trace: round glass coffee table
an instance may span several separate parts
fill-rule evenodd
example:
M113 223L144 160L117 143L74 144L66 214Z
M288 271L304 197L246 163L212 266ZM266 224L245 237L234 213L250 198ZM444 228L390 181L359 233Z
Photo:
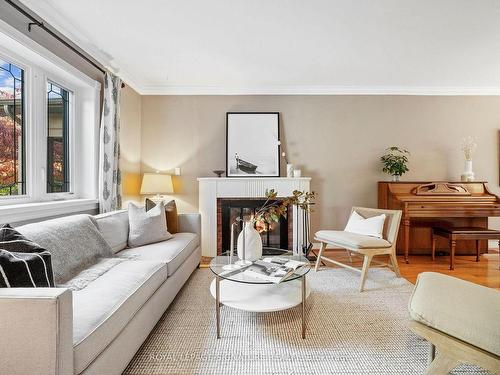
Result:
M310 289L306 283L306 276L310 269L308 259L300 255L293 255L291 251L273 248L263 248L263 258L269 258L276 257L281 259L301 261L307 263L278 284L256 277L244 272L249 266L244 267L234 270L228 270L226 266L231 262L228 255L217 256L210 262L210 269L216 275L210 286L210 291L216 302L216 312L217 338L220 338L220 306L224 305L233 308L253 312L269 312L285 310L301 304L302 328L302 338L305 338L306 325L305 308L306 300L310 293ZM232 256L233 263L237 260L237 256Z

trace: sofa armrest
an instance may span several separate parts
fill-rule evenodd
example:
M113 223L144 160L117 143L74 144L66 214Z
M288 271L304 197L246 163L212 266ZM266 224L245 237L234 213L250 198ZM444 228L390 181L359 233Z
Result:
M179 228L179 232L183 232L194 233L198 235L201 239L201 215L197 213L186 213L184 214L179 214L178 216Z
M62 288L0 288L0 365L1 373L13 375L30 374L65 375L73 374L73 335L72 294L70 290Z

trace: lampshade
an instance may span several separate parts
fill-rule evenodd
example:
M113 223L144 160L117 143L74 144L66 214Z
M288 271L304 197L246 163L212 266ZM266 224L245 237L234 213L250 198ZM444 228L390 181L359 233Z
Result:
M171 175L156 173L146 173L143 175L140 193L144 195L147 194L161 194L172 193L174 192L173 187L172 179Z

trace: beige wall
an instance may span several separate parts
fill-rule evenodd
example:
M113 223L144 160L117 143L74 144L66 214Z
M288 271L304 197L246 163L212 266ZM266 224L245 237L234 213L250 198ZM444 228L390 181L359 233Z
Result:
M128 201L140 201L139 195L141 170L141 115L142 111L141 96L127 85L121 92L120 131L120 166L122 174L122 183L123 203L125 207Z
M383 96L143 96L142 101L142 145L141 152L142 172L153 170L170 170L175 167L182 167L182 175L177 180L176 195L181 211L197 211L198 197L197 176L212 176L213 169L225 169L225 112L230 111L280 111L282 118L282 138L291 162L303 170L303 175L312 177L312 187L318 194L317 207L312 219L313 230L320 228L339 228L345 224L349 208L353 205L377 206L377 181L389 179L380 170L379 158L387 146L396 145L407 147L411 152L410 172L404 176L403 180L458 180L463 168L463 158L460 148L461 138L470 135L476 136L479 145L474 160L474 169L478 179L488 180L493 191L499 195L498 156L497 133L500 128L500 97Z

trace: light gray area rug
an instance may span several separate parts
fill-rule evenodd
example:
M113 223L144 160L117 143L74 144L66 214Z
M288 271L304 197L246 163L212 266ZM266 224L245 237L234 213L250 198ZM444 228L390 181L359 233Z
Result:
M221 339L216 340L214 302L209 292L209 285L214 277L209 269L196 270L129 365L124 374L130 375L177 374L355 374L424 374L429 345L409 331L407 306L413 285L402 278L397 278L387 269L376 268L370 269L365 292L358 294L359 275L349 270L329 268L318 272L310 271L307 277L311 287L311 294L307 301L307 338L303 340L300 333L301 325L300 307L284 311L271 313L250 313L223 306L221 310ZM453 374L488 374L472 367L464 365L454 370Z

